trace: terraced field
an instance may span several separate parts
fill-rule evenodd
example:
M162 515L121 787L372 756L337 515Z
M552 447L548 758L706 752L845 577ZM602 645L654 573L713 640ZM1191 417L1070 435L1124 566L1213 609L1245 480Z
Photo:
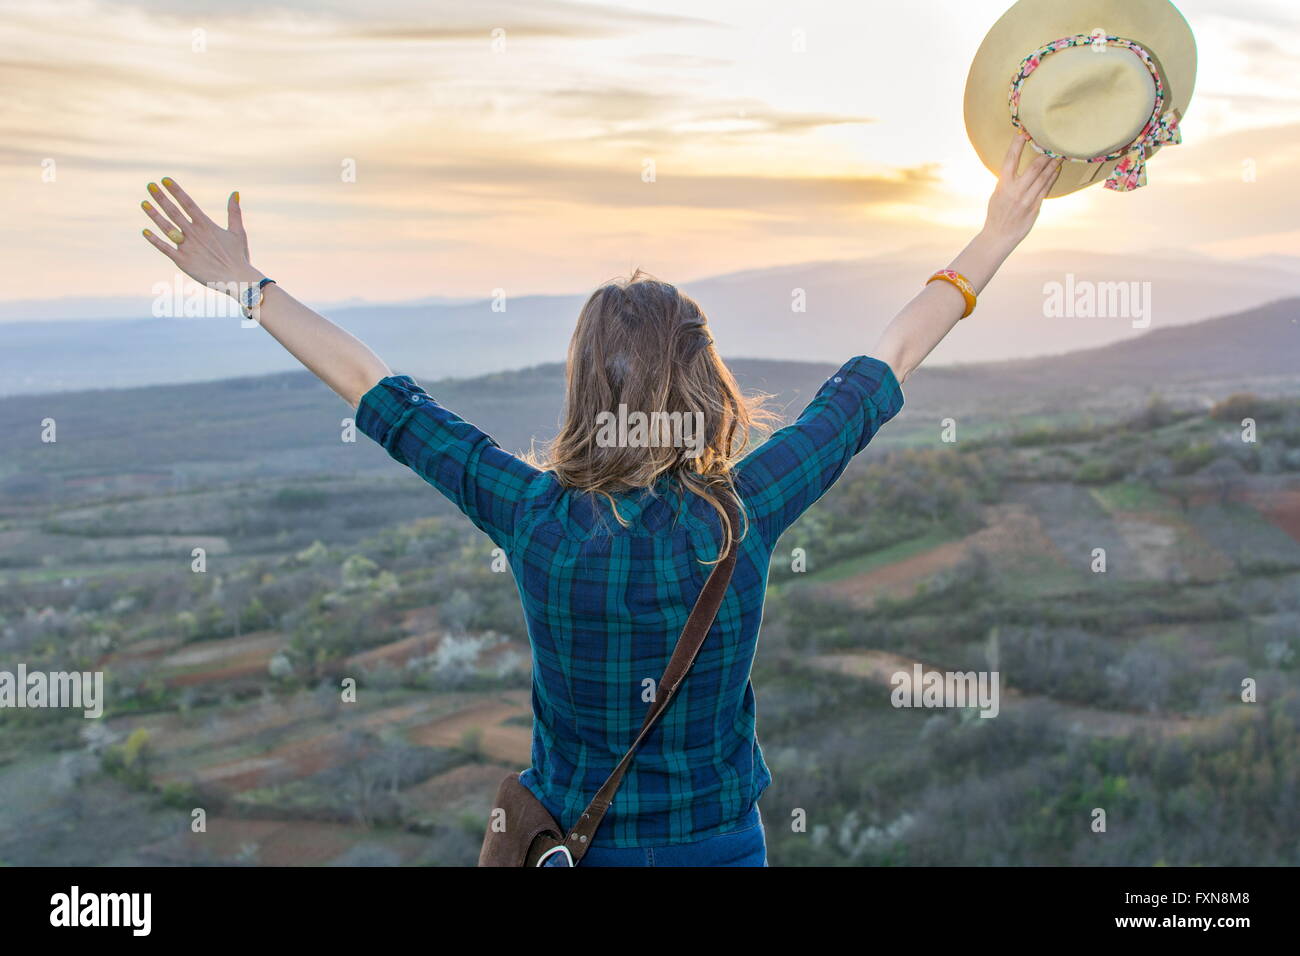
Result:
M337 669L361 678L354 702L343 702L339 687L247 696L248 687L265 686L270 660L289 645L283 633L264 631L223 639L182 644L178 637L134 641L105 660L110 671L146 667L168 688L198 690L208 702L193 708L110 718L98 731L108 746L136 738L145 742L151 785L176 795L181 809L155 812L175 819L175 834L143 843L136 851L139 862L281 865L441 863L436 842L411 830L449 833L460 857L467 853L502 775L528 765L531 743L528 690L445 691L376 690L367 681L372 670L437 656L448 634L438 629L435 607L404 611L400 624L411 635L348 657ZM512 641L493 638L458 647L456 654L478 653L475 665L494 675L509 658L526 652ZM408 824L395 830L354 811L359 801L384 820L396 814ZM207 829L197 833L184 826L181 815L205 807ZM0 793L6 775L0 767Z
M1293 862L1297 737L1296 667L1300 667L1300 405L1267 407L1270 448L1231 445L1227 418L1199 407L1149 409L1139 421L1098 424L1095 407L1015 420L993 417L957 448L938 447L924 422L910 424L901 447L876 444L792 530L813 569L802 574L775 562L754 673L760 741L775 778L762 807L771 820L808 808L809 832L771 827L773 863L822 865ZM461 865L472 863L498 781L530 762L529 651L512 576L495 572L491 545L417 482L364 474L287 482L256 473L200 490L81 502L41 497L0 517L0 650L9 661L105 670L110 698L103 721L58 714L0 713L0 864ZM919 664L934 671L998 670L1002 681L999 719L891 707L890 678ZM1113 808L1116 829L1103 848L1080 820L1098 805ZM208 548L211 573L190 573L189 546Z
M1061 702L1042 694L1025 693L1014 687L1000 686L998 706L1008 712L1032 711L1036 718L1054 721L1073 733L1099 737L1126 737L1142 731L1162 735L1191 733L1210 730L1222 724L1225 714L1216 717L1122 712ZM946 667L936 662L924 662L898 654L877 650L817 655L808 660L811 668L860 679L886 698L898 684L895 675L906 674L910 678L919 663L923 674L964 670L959 667Z
M1300 485L1246 495L1241 502L1225 507L1203 496L1184 512L1173 499L1148 490L1136 501L1130 487L1122 484L1090 489L1064 483L1039 483L1008 488L1005 503L986 508L983 528L963 537L934 544L935 536L917 540L917 545L889 549L902 554L890 561L871 555L842 563L808 576L807 580L829 596L862 607L871 607L880 597L907 598L927 583L979 553L1011 583L1031 578L1038 594L1066 591L1081 584L1092 571L1093 549L1105 549L1106 572L1130 581L1216 581L1233 574L1242 559L1300 562Z

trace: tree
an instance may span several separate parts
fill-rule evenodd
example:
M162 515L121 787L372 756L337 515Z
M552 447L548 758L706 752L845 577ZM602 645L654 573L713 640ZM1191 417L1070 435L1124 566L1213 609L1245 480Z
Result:
M463 633L473 618L477 609L476 604L472 597L464 589L457 588L439 608L439 614L449 629L456 633Z
M1246 472L1235 458L1225 455L1216 459L1201 470L1199 475L1208 481L1217 492L1220 504L1226 506L1246 481Z
M341 571L342 582L345 590L352 590L364 588L378 572L378 566L366 556L359 554L353 554L344 561Z

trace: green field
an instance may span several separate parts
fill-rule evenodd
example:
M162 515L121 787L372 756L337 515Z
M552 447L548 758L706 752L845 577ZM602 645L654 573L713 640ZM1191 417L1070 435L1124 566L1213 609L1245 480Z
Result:
M773 865L1297 865L1300 771L1300 547L1268 507L1300 493L1300 400L1271 403L1265 442L1252 446L1223 442L1224 420L1194 403L1099 412L1010 405L964 416L955 444L941 442L936 415L906 412L789 531L776 550L754 674L760 741L776 780L760 804L770 822L806 810L810 828L768 827ZM529 758L528 642L512 576L492 572L492 545L426 486L366 446L245 447L248 407L152 456L143 437L130 460L110 441L95 483L68 447L32 472L35 453L23 452L23 476L0 500L6 549L0 569L0 669L103 669L109 676L105 719L93 722L53 711L0 711L0 864L471 865L497 779ZM953 710L896 710L872 667L904 658L951 670L998 668L1015 695L991 721ZM188 546L169 559L142 556L149 534L222 543L202 575L191 572ZM288 431L321 396L292 390L265 427ZM1113 825L1103 842L1087 828L1090 809L1105 805ZM214 823L206 840L188 835L189 813L201 805ZM132 395L115 393L95 415L131 414ZM172 476L151 492L129 486L158 471ZM499 383L461 394L499 402ZM792 549L805 549L809 572L791 572ZM340 699L343 679L356 679L357 702ZM1241 701L1243 679L1256 682L1258 703ZM1096 549L1106 552L1107 571L1093 570Z

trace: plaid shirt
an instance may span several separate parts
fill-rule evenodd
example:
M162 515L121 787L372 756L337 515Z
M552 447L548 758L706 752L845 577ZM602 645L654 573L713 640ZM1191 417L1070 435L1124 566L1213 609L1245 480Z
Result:
M720 540L720 522L712 508L665 478L651 495L639 491L616 496L628 528L614 521L604 498L562 487L552 472L540 471L501 449L491 437L442 407L408 376L384 378L361 399L356 416L357 427L455 503L508 556L523 607L532 649L532 765L520 778L564 827L570 828L636 735L653 691L704 582ZM688 678L636 757L597 835L602 846L623 847L692 842L729 830L751 810L771 779L755 735L755 700L750 678L773 547L783 532L826 491L904 401L895 377L885 362L859 355L829 378L795 422L776 431L737 465L734 478L750 523L728 593Z

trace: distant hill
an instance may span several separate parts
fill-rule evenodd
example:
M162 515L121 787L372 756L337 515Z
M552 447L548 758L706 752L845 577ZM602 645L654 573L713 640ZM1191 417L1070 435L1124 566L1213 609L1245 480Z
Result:
M1046 288L1070 283L1139 283L1142 305L1150 304L1149 329L1167 329L1300 294L1300 275L1292 261L1232 262L1188 255L1127 256L1058 251L1018 253L982 296L978 312L935 351L931 365L993 361L1063 353L1135 338L1145 332L1126 317L1050 317L1045 313ZM19 311L0 303L0 318L31 314L43 321L0 321L0 395L203 381L292 370L296 363L266 333L229 318L196 319L152 318L147 303L137 305L135 318L50 320L53 303L40 303ZM920 250L869 259L811 263L749 271L680 283L705 309L724 354L766 359L835 362L870 348L889 319L915 294L921 282L952 251ZM487 298L472 302L433 300L394 306L323 307L323 311L406 371L424 377L465 376L562 360L585 294L558 296L521 296L507 299L505 311L493 311ZM91 315L88 305L70 299L68 315Z
M152 487L158 469L190 479L332 474L386 467L386 456L362 435L354 445L340 441L341 422L353 412L309 373L302 371L214 382L0 398L0 430L8 439L0 477L0 493L40 483L40 475L82 476L130 474L130 481ZM906 409L884 438L887 443L906 438L912 429L933 429L941 418L955 415L975 424L1008 427L1029 416L1093 411L1110 414L1138 407L1151 393L1186 401L1211 401L1236 391L1295 395L1299 381L1300 299L1291 299L1201 323L1150 332L1132 341L1041 359L922 369L905 383ZM424 382L438 400L492 434L505 448L516 452L554 436L563 400L563 367L558 362L471 378ZM737 357L729 362L743 388L773 394L772 404L792 418L837 365ZM44 445L39 438L42 419L56 421L58 442Z
M1131 340L1053 357L921 369L905 388L911 405L914 396L927 405L952 406L977 398L1035 396L1044 403L1073 396L1101 406L1123 404L1157 392L1167 397L1216 398L1231 391L1253 391L1263 394L1295 394L1300 377L1300 298L1290 298L1211 320L1150 331Z

